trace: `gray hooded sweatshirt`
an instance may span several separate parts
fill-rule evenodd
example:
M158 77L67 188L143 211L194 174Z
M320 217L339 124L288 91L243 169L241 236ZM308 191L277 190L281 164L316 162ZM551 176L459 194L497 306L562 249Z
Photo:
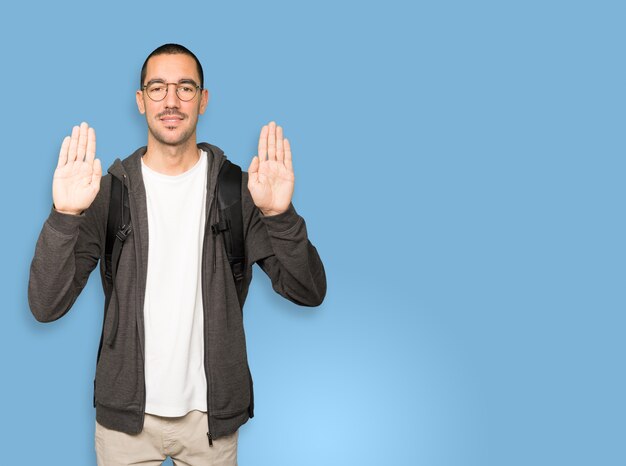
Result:
M132 434L141 433L144 421L146 393L144 373L144 328L143 311L146 283L149 240L146 197L141 168L141 159L147 148L143 146L121 162L117 158L101 181L100 190L91 206L78 216L58 213L53 207L40 233L31 265L28 295L30 309L39 322L53 322L67 313L84 287L90 274L100 261L101 280L106 293L104 263L106 230L112 176L120 179L128 191L133 231L125 242L119 261L112 298L104 315L101 346L94 382L94 404L97 422L108 428ZM326 291L325 271L316 249L308 239L305 222L291 204L285 213L264 217L253 202L247 186L248 174L242 171L242 207L246 257L243 284L238 294L221 235L212 235L210 226L218 221L216 193L218 171L226 157L219 147L201 142L198 146L208 154L206 222L202 254L201 278L204 319L204 361L207 383L208 441L232 433L254 415L253 382L248 366L242 310L252 276L252 265L256 262L270 278L275 291L292 302L305 306L317 306L323 301Z

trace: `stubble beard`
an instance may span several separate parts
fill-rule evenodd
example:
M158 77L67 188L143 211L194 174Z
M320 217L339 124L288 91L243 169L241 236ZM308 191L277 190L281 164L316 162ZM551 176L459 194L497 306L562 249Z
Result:
M155 116L154 127L148 120L148 128L150 133L155 140L161 144L174 147L186 145L195 132L197 124L197 119L195 123L190 125L175 139L168 137L170 131L177 129L173 126L162 126L160 119L162 116L174 114L184 117L181 121L189 120L189 116L178 112L163 112Z

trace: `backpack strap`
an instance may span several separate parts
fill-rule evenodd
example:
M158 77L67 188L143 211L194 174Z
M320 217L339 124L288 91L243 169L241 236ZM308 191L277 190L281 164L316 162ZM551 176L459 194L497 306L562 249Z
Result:
M227 255L231 268L237 290L240 294L242 288L245 262L245 250L243 226L243 219L241 193L242 172L240 167L229 160L225 160L218 175L218 187L217 198L219 213L218 222L210 226L214 236L222 233Z
M106 314L109 306L113 291L116 286L116 274L122 249L125 241L132 231L128 194L123 182L116 177L112 176L111 188L105 245L105 308L104 315L106 320ZM117 331L118 315L118 310L116 306L115 312L113 332L108 341L110 346L113 342ZM98 353L99 359L102 343L102 335Z

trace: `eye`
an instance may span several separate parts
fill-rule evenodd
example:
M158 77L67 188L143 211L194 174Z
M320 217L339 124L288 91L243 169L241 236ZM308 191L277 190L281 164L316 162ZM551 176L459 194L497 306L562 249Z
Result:
M179 87L179 89L180 91L186 93L190 93L194 91L194 89L192 86L188 85L183 85Z

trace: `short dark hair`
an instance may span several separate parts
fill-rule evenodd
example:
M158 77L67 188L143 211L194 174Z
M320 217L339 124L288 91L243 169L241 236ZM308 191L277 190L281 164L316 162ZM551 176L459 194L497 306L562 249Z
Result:
M146 75L147 65L149 59L156 55L171 54L183 54L192 57L196 63L197 69L200 79L200 85L203 90L204 88L204 79L203 70L200 62L196 56L187 48L181 45L172 43L168 43L160 46L148 55L141 69L140 82L140 88L143 88Z

